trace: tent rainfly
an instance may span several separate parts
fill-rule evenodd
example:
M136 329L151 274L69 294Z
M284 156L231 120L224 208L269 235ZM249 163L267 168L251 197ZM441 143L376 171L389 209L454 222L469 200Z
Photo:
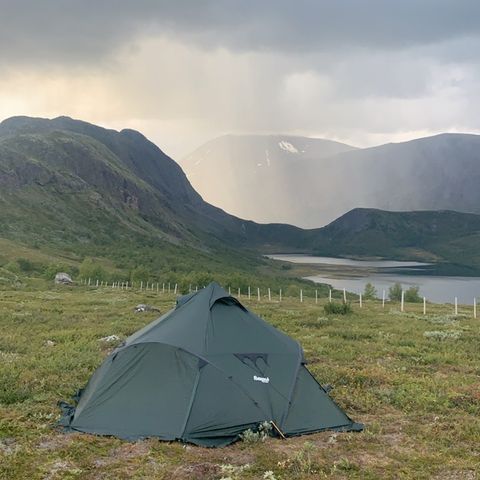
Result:
M178 440L204 446L215 447L227 445L237 440L242 432L249 428L256 429L261 422L273 422L286 437L327 430L358 431L364 427L352 421L329 396L327 392L315 379L306 367L302 348L297 342L270 325L248 310L236 299L229 295L215 282L202 290L179 298L176 307L134 334L109 355L93 375L84 389L77 392L75 407L60 401L63 413L60 424L69 430L112 436L132 440L149 437L156 437L163 440Z

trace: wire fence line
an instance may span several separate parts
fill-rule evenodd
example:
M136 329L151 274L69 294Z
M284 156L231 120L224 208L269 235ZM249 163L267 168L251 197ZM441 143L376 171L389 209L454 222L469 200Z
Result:
M269 287L264 288L258 287L253 288L249 286L242 291L241 287L225 287L229 294L241 299L255 300L259 302L265 301L278 303L287 300L291 301L295 299L301 303L321 303L338 301L363 308L366 301L377 304L381 304L382 310L387 306L399 305L400 312L405 312L408 305L411 309L412 305L422 306L422 313L426 316L431 305L425 296L416 302L406 302L405 297L405 290L401 290L401 296L400 300L387 298L386 291L382 290L382 297L371 297L365 298L363 294L355 294L347 292L345 288L341 290L335 289L328 289L328 295L321 296L324 290L308 290L309 296L304 289L299 288L296 295L286 294L282 288L273 289ZM115 290L127 290L141 292L152 292L160 294L168 294L179 295L184 294L177 283L140 281L134 282L125 281L121 282L109 282L90 278L86 279L81 278L79 284L92 288L107 288ZM477 300L475 296L471 304L465 304L461 307L471 309L472 316L477 319ZM459 306L458 297L454 297L452 304L454 316L459 314ZM206 286L189 284L188 293L196 292Z

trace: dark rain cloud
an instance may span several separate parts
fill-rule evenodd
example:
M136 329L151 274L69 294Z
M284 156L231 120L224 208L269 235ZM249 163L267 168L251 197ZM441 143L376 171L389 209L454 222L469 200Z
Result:
M352 49L369 48L381 50L400 49L446 42L459 38L480 36L480 3L476 0L332 0L328 1L312 0L105 0L0 0L0 62L82 62L99 61L134 42L137 37L165 35L180 41L208 48L222 47L235 51L277 51L303 54L311 52L334 51L338 55L348 55Z

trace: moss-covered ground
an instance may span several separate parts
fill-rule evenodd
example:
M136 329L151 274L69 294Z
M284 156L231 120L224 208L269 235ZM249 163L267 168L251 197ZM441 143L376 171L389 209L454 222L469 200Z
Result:
M452 306L428 306L428 316L422 316L421 305L407 304L405 313L399 313L399 305L387 305L384 310L378 302L365 302L362 310L357 303L349 315L325 315L322 300L318 305L309 297L302 303L295 297L269 303L267 299L246 301L246 305L275 326L299 340L304 347L310 368L320 382L334 385L332 396L354 420L366 424L363 433L340 433L326 432L284 440L272 438L256 443L239 442L223 449L208 449L151 439L135 443L83 434L64 434L53 427L59 416L57 400L66 400L83 385L115 344L99 340L112 334L124 338L154 318L156 313L133 314L133 307L139 303L150 303L165 311L174 305L174 295L75 286L29 290L0 290L0 479L39 479L316 479L320 478L397 479L476 479L480 468L480 319L473 319L471 309L461 308L458 316L452 316Z

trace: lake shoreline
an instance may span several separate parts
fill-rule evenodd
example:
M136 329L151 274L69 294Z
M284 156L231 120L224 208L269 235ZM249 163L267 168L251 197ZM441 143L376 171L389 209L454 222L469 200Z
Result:
M472 275L451 275L451 269L443 270L438 268L438 264L419 264L419 262L377 261L365 261L327 257L317 257L305 255L277 254L279 255L268 255L270 259L283 262L292 274L315 283L330 285L334 289L344 289L357 294L362 293L366 283L371 283L376 289L380 298L384 289L388 295L388 289L396 283L400 283L405 289L414 286L420 287L420 295L426 297L430 301L438 303L453 303L456 296L461 303L471 304L474 298L480 298L480 277ZM320 258L324 262L319 264Z

